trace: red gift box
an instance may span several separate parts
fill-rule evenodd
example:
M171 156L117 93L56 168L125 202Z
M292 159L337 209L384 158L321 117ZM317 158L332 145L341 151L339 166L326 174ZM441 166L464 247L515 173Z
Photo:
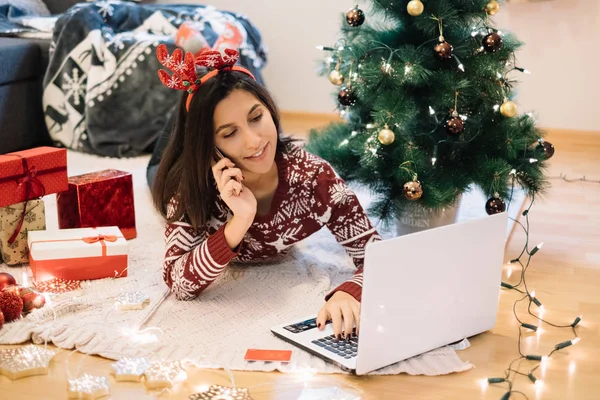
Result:
M67 160L66 149L62 149L50 147L40 147L32 149L0 155L0 208L66 190L68 186L67 171Z
M28 236L29 256L31 270L35 281L45 281L54 279L73 280L88 280L112 277L127 277L128 259L128 245L117 226L94 229L90 228L52 231L31 231Z
M57 202L59 225L60 229L81 228L90 228L112 226L118 226L126 239L131 239L136 237L134 201L132 175L127 172L112 169L70 177L68 183L68 190L57 194Z

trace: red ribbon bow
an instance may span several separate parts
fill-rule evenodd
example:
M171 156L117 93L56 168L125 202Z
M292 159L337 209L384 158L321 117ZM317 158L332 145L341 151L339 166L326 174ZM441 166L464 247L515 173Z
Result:
M26 184L25 202L22 214L15 230L7 242L11 244L15 241L23 225L27 210L28 199L31 197L43 197L45 194L45 187L37 177L37 169L35 166L29 167L27 159L19 155L15 154L13 155L21 159L24 171L22 176L16 179L19 186L23 184ZM30 196L33 192L33 186L34 184L41 188L40 192L34 196Z
M113 235L105 235L99 234L99 235L91 237L86 237L82 238L83 241L89 244L95 243L101 241L99 242L105 241L114 242L117 240L117 236Z
M117 236L113 235L105 235L99 234L99 235L91 237L86 237L82 238L82 241L89 244L100 242L102 247L102 255L104 258L107 254L105 241L112 242L116 242L118 238Z

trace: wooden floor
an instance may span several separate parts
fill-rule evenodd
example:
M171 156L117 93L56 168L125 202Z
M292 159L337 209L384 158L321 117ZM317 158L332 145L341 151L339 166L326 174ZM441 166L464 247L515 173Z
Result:
M582 341L555 354L536 374L543 379L543 385L534 385L525 377L516 378L514 390L522 391L530 399L555 399L568 400L600 399L600 335L598 323L600 316L600 183L570 183L553 179L551 189L545 198L539 199L531 214L531 243L545 242L542 250L535 255L528 273L528 283L545 306L544 318L559 324L570 324L578 314L584 317L577 330ZM477 367L463 373L437 377L412 376L356 377L341 375L287 375L276 373L234 373L236 386L250 387L254 399L297 399L305 389L337 387L355 392L363 399L500 399L505 392L504 385L481 386L480 381L488 377L502 376L510 361L517 357L517 323L512 313L512 306L519 293L501 292L497 325L493 330L473 338L469 349L459 352L459 356ZM547 139L557 147L549 171L550 175L566 174L570 179L584 175L589 179L600 179L600 133L551 131ZM0 376L0 399L66 399L66 360L69 350L59 350L48 375L28 378L16 381ZM147 392L141 384L116 382L110 377L112 399L186 398L206 385L215 384L230 385L226 372L189 368L187 381L168 392ZM553 328L543 325L541 333L526 334L523 338L525 353L546 354L558 343L573 338L568 330ZM284 127L288 133L302 134L308 127L326 122L329 117L312 119L306 115L284 114ZM87 356L83 362L83 368L86 373L109 376L111 360ZM519 253L523 245L524 235L517 229L507 245L506 261ZM504 281L514 282L518 271L505 266ZM77 365L84 355L74 354L69 365ZM521 365L524 371L534 363L527 361ZM524 397L515 393L511 399L520 399Z

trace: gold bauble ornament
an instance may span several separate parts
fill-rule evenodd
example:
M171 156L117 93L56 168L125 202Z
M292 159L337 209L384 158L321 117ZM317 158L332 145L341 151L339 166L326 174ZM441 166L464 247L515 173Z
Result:
M499 9L500 9L500 5L497 0L492 0L486 5L485 10L488 15L492 16L498 13Z
M516 115L517 113L517 105L513 102L509 100L507 100L501 105L500 110L501 114L506 117L512 117Z
M414 17L419 16L423 13L424 9L424 7L423 3L419 0L412 0L408 3L407 8L408 14Z
M411 201L417 200L422 197L423 192L422 187L419 181L416 180L405 183L403 189L403 193L406 198Z
M344 80L344 78L342 74L337 70L333 70L329 75L329 79L332 84L336 85L340 86L339 85L343 84Z
M389 129L388 125L386 124L383 129L379 131L378 135L378 139L382 145L388 145L394 142L395 138L395 135L393 131Z

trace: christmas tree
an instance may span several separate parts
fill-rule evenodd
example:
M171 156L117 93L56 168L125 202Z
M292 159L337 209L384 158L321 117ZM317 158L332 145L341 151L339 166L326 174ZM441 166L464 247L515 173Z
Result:
M341 37L333 46L319 47L327 53L322 71L336 87L334 92L343 121L312 132L307 149L329 161L344 180L366 185L376 196L369 211L384 222L391 222L410 206L418 205L427 210L437 210L450 206L473 185L479 186L489 199L482 207L490 214L504 211L515 185L522 187L527 194L543 193L545 186L544 163L554 152L553 146L544 140L530 113L520 113L513 101L515 83L520 74L529 72L517 63L515 52L522 44L510 33L495 28L492 19L501 7L496 0L372 0L366 13L356 5L343 16Z

